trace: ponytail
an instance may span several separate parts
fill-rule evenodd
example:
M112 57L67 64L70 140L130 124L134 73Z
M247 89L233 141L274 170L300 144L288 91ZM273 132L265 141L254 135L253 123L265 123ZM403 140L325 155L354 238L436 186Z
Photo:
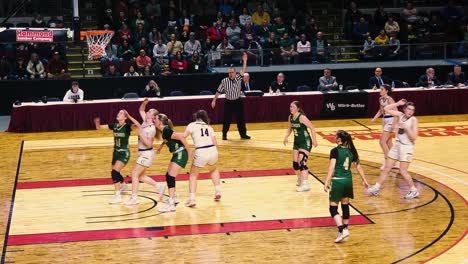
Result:
M359 156L357 151L354 145L352 138L350 134L343 130L338 130L336 134L339 139L340 137L343 146L347 147L350 150L354 157L357 163L359 163Z

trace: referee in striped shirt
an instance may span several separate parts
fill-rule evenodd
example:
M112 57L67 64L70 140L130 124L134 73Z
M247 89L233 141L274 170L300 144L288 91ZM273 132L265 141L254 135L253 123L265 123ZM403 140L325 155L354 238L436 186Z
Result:
M228 77L224 78L221 82L219 86L211 104L212 108L214 109L216 105L216 101L220 94L224 92L225 94L224 118L223 123L223 140L227 140L227 133L229 130L233 113L237 116L237 125L239 133L242 139L250 139L250 136L247 135L244 112L243 106L241 98L241 89L242 77L246 71L247 63L247 54L243 52L242 59L242 68L240 74L235 72L237 71L233 67L229 68Z

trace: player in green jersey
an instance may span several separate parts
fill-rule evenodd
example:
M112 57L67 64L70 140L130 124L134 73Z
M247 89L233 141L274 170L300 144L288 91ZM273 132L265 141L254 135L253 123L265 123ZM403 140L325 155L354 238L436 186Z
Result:
M290 106L289 126L283 141L284 146L288 143L288 138L293 131L294 133L293 158L293 169L299 171L296 187L298 192L310 191L310 184L308 180L308 171L307 162L312 146L316 147L318 146L316 138L315 128L309 119L305 115L301 103L298 101L293 101ZM309 133L308 129L313 133Z
M336 133L336 142L338 146L332 149L330 153L330 163L327 176L325 181L324 190L326 192L330 190L329 199L329 210L332 217L338 227L338 234L335 240L336 243L340 242L349 235L349 231L348 227L350 215L349 208L349 199L354 198L353 191L351 168L351 164L354 163L359 174L363 182L364 187L368 188L369 186L359 162L359 157L350 135L345 131L339 129ZM338 205L341 201L342 217L338 212Z
M176 205L178 202L175 195L176 189L176 182L175 178L179 173L182 168L185 168L190 156L191 156L189 147L183 133L177 133L172 130L169 126L169 120L167 116L163 114L158 114L157 117L159 119L155 127L162 132L162 136L164 141L158 148L156 152L159 153L162 148L164 144L168 146L169 150L173 155L168 167L166 174L166 179L167 185L169 192L169 198L167 204L164 206L159 208L158 211L163 212L174 212L176 209Z
M123 176L119 173L125 166L128 162L130 157L129 143L129 139L131 132L131 125L126 123L127 118L131 120L134 124L138 122L132 117L128 114L126 110L120 110L117 115L116 119L117 123L101 125L100 118L94 118L96 129L110 129L113 131L114 139L114 148L112 160L112 168L111 175L112 179L115 189L115 194L109 202L111 204L116 204L122 202L121 192L127 190L127 186L126 185Z

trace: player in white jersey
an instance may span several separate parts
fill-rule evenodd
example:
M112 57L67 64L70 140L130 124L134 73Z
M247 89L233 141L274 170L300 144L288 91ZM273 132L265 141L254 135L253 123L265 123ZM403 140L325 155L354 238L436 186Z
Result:
M395 103L394 99L388 95L391 93L391 88L388 84L383 84L380 88L379 109L370 123L375 123L376 119L382 116L382 127L383 127L379 142L382 149L384 153L384 157L386 158L389 151L393 147L392 140L392 134L394 131L393 120L394 122L394 117L386 111L384 109L387 105ZM385 160L381 168L382 170L385 166Z
M407 102L404 98L396 103L388 105L383 109L395 117L399 117L398 130L395 144L391 149L388 154L384 169L381 171L380 176L376 184L372 186L368 189L368 193L374 195L378 195L380 188L387 177L395 162L400 161L400 173L410 188L408 193L403 197L406 199L412 199L418 197L419 193L415 186L413 181L408 172L408 168L413 159L415 142L418 135L418 119L414 116L415 108L414 103ZM399 106L403 106L403 112L399 112L398 110L392 110Z
M139 111L141 117L143 121L139 129L138 146L138 157L134 168L131 173L132 179L132 195L125 203L125 205L135 205L139 203L139 200L137 195L140 181L144 182L151 185L156 188L159 194L159 199L161 199L164 192L165 186L156 182L151 178L145 175L146 169L152 165L155 153L153 149L153 143L156 133L156 126L158 122L157 115L159 112L155 109L149 109L146 113L145 111L148 100L146 97L140 106Z
M197 185L197 178L199 174L199 169L208 166L215 189L214 201L219 201L221 197L220 186L220 174L216 166L218 159L217 143L213 128L209 124L210 120L205 110L199 110L196 114L196 121L189 124L184 133L184 137L191 135L195 148L194 158L192 164L190 172L190 180L189 189L190 197L188 202L186 202L186 206L193 207L196 205L195 196Z

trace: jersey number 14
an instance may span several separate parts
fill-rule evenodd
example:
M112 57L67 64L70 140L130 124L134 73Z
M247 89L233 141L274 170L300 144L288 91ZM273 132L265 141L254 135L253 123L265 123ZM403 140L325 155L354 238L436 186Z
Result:
M201 128L201 134L202 138L204 136L209 136L209 133L208 128L204 128L206 129Z

